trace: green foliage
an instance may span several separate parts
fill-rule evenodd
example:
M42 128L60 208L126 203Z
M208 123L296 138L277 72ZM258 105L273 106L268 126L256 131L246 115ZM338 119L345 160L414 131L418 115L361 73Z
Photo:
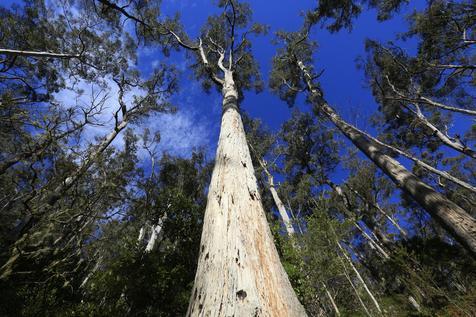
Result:
M233 77L241 99L245 90L249 90L262 91L263 85L258 65L252 54L251 47L252 42L249 37L267 33L267 27L258 23L252 23L252 12L250 4L233 0L231 1L219 1L218 6L223 9L222 14L209 17L206 23L202 28L200 38L205 49L205 53L207 57L209 65L204 65L201 59L200 52L196 52L196 56L197 62L194 66L196 77L201 80L206 91L214 86L209 73L217 74L221 73L218 63L221 54L225 54L223 62L224 67L233 71ZM216 88L219 90L223 87L217 84Z
M381 21L391 18L392 14L400 8L404 4L408 3L408 0L371 0L365 1L343 0L334 1L326 0L320 0L315 10L308 12L307 19L310 24L322 23L330 32L337 32L343 28L352 29L352 21L361 14L365 4L370 8L377 8L377 18ZM326 23L330 20L330 24Z
M164 62L146 76L136 67L138 47L160 48L166 57L178 48L187 48L194 56L193 73L207 89L222 87L214 77L224 73L217 63L222 55L224 68L232 72L241 99L247 90L262 91L263 85L250 36L266 34L268 27L253 22L251 5L233 0L216 1L221 14L210 16L195 42L188 37L177 15L163 18L159 1L129 1L87 0L69 1L70 6L36 0L31 0L0 10L0 48L79 55L62 59L2 54L0 65L0 316L185 316L195 274L208 185L213 167L202 151L194 151L188 159L156 152L161 133L146 128L142 136L134 133L147 117L158 112L175 112L168 98L178 89L175 69ZM276 135L258 121L242 115L262 198L283 265L298 296L310 315L335 315L329 293L343 316L366 316L360 299L372 315L380 315L350 264L359 272L387 316L470 316L475 310L476 262L405 195L399 195L394 185L371 163L360 159L319 115L295 110ZM456 115L420 101L422 97L473 111L475 8L470 1L429 1L427 8L408 17L409 30L399 36L398 41L415 40L419 46L415 54L402 50L401 42L385 43L367 40L367 59L360 59L379 107L372 121L380 138L469 183L476 183L475 162L462 154L454 155L445 150L433 131L418 118L416 104L431 123L446 134ZM395 0L343 1L318 1L316 10L307 13L303 28L297 32L277 32L275 42L278 46L268 86L291 107L299 103L298 94L309 89L297 62L301 61L312 74L323 67L315 62L317 44L311 38L311 27L318 23L332 32L352 28L352 21L366 9L376 9L378 20L388 19L408 1ZM109 147L87 164L83 164L102 139L86 144L88 128L106 125L103 115L114 84L120 88L117 96L110 96L119 106L112 121L127 118L133 127L122 131L123 148ZM416 164L412 172L472 214L476 214L475 193L436 177ZM286 235L270 194L266 168L274 177L274 184L296 231L295 236ZM470 148L476 142L475 124L451 139ZM145 250L155 228L161 228L152 251ZM71 99L59 103L54 94L69 91ZM80 176L63 191L56 191L75 175ZM199 44L209 63L203 63ZM320 89L317 75L310 80ZM408 233L401 232L394 224L399 223ZM80 101L88 95L91 105ZM411 304L410 297L419 305L419 310ZM90 94L81 87L91 85ZM124 27L127 20L134 28Z
M309 29L298 32L276 32L275 44L282 45L278 48L277 53L273 58L273 66L269 81L270 88L283 100L287 102L289 106L293 106L295 102L297 95L307 88L303 80L301 72L297 64L298 60L309 65L312 61L313 54L317 47L317 43L308 39Z

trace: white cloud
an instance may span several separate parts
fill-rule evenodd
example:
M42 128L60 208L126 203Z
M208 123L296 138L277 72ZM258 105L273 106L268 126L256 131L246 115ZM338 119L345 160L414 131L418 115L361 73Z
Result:
M174 114L160 114L151 118L146 126L152 131L159 131L162 139L158 145L159 152L166 152L175 155L186 157L189 157L194 148L202 147L206 147L209 145L210 137L210 128L208 122L201 122L197 116L189 111L179 111Z
M195 81L189 81L187 87L184 87L173 99L173 103L179 108L175 114L161 113L154 114L134 125L129 125L137 135L141 135L146 127L153 133L159 130L161 139L157 147L159 158L163 152L188 158L194 149L203 147L209 150L214 149L216 140L212 140L214 133L218 128L218 122L214 122L207 116L203 114L204 107L208 107L213 118L218 114L218 102L214 102L212 107L209 101L213 98L204 98L201 105L199 96L201 89L200 84ZM101 92L101 96L107 94L107 98L102 113L95 118L100 126L88 126L82 134L79 146L83 151L92 144L97 143L96 138L102 138L114 129L114 114L119 105L117 100L118 88L111 78L105 81L108 86L107 90ZM91 103L93 92L98 94L99 88L84 81L80 81L75 84L75 88L83 90L84 94L78 95L75 91L66 89L55 95L55 99L66 108L80 106L85 108ZM121 150L124 146L123 135L119 135L110 145ZM146 150L140 149L138 155L141 160L149 160ZM125 99L126 103L130 102L133 94L142 94L137 90L126 94ZM73 86L71 81L67 86Z

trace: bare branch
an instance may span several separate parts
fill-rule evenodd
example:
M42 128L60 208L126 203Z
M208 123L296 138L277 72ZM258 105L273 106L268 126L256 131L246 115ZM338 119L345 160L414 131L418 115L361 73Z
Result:
M2 54L16 56L36 57L41 58L59 58L64 59L75 58L79 58L82 56L77 54L73 54L53 53L49 52L27 51L19 50L5 49L0 49L0 54Z

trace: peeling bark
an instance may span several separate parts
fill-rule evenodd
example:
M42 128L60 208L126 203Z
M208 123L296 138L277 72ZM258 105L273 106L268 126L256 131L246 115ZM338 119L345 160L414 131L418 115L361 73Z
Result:
M220 134L214 169L209 190L201 241L199 261L187 316L306 316L305 310L299 302L282 266L264 213L242 122L237 103L238 94L235 88L231 71L225 70L225 82L223 88L223 111Z

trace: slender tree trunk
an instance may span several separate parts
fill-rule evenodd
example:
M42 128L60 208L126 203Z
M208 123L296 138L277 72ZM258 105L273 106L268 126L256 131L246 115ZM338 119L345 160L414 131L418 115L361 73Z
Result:
M419 312L421 312L421 307L418 303L413 296L410 295L408 298L409 301L413 308L414 308Z
M167 218L167 214L164 214L159 220L157 225L153 225L151 229L151 235L145 249L146 254L147 253L152 251L158 239L160 238L160 234L162 230L163 226L164 223Z
M415 163L416 165L421 167L434 174L458 185L475 193L476 193L476 187L458 178L453 176L447 172L439 170L440 169L435 168L421 160L412 155L397 148L387 144L373 137L367 133L355 127L352 127L357 131L365 136L369 139L378 144L409 159Z
M356 222L355 221L355 225L357 228L362 234L369 242L371 246L377 250L385 259L389 259L390 258L389 256L377 242L369 236L361 226Z
M102 141L93 148L86 158L74 172L57 186L53 192L40 202L40 208L44 209L44 203L52 206L60 199L65 192L71 188L98 159L101 155L113 141L122 130L127 126L128 122L127 120L123 120L120 124L115 127ZM20 232L22 234L28 230L40 220L43 215L43 209L33 215L27 217L27 220L23 222Z
M354 223L356 227L369 242L372 249L375 249L380 252L380 253L384 258L389 259L388 255L379 244L372 239L361 227L357 222L356 220L355 223ZM333 189L342 200L344 204L346 209L350 212L353 210L352 206L348 199L348 198L344 193L341 187L337 185L330 181L326 183L333 188ZM373 232L371 234L375 235Z
M304 78L311 93L314 97L318 98L318 107L353 144L357 147L385 173L406 193L410 195L417 202L436 220L458 241L471 252L474 257L476 254L476 221L463 209L423 182L397 161L389 156L381 152L373 143L360 133L351 125L346 122L323 100L321 94L314 86L312 82L312 76L301 61L298 62L299 66L304 74Z
M89 272L80 285L79 289L80 288L84 288L89 280L96 271L97 271L103 260L103 259L101 256L97 261L92 270Z
M48 205L53 205L61 198L63 194L75 184L80 178L97 160L117 136L127 125L128 121L124 119L90 152L82 164L68 177L57 186L52 194L46 196L46 198L39 201L39 210L36 210L33 214L25 216L25 218L16 230L18 238L14 244L12 249L12 253L8 260L0 269L1 274L0 278L6 278L12 273L11 269L21 253L19 246L28 238L28 231L39 222L40 222L44 215L49 209L45 208ZM30 200L33 196L32 196L27 199Z
M64 59L73 58L79 58L82 57L78 54L71 54L53 53L49 52L31 51L14 50L10 49L0 49L0 54L4 55L23 56L28 57L49 58L66 58Z
M352 186L347 185L348 188L368 204L375 208L382 214L398 229L402 236L406 239L408 236L407 232L400 226L396 220L383 210L377 202L375 203L370 202L366 199L357 191L351 187Z
M290 201L287 201L288 211L289 209L292 218L295 224L297 225L298 231L299 234L303 234L304 232L303 228L301 226L299 219L298 220L294 213L289 202Z
M125 119L121 122L90 152L84 162L73 172L71 176L67 177L55 190L53 194L47 199L47 204L53 205L65 192L71 188L84 173L97 161L100 156L108 147L119 134L128 124L128 120Z
M281 216L283 223L286 225L288 237L292 237L295 233L294 229L292 226L286 210L284 205L279 197L274 185L274 180L272 175L266 167L266 163L262 161L262 160L258 158L260 164L264 170L268 178L268 184L273 197L273 199L278 209ZM323 281L322 283L323 287L330 302L336 314L336 316L340 316L340 312L335 302L333 297L328 289L327 285ZM295 245L295 249L296 248L300 249L299 245ZM310 276L305 275L306 279L308 280Z
M362 299L356 287L353 282L341 257L340 257L338 253L337 256L339 259L342 265L344 272L344 274L346 278L351 286L359 301L359 302L364 309L364 310L369 317L373 317Z
M326 284L324 283L322 283L327 296L329 299L336 314L336 316L341 316L340 312L337 305L336 304L333 297L328 288Z
M459 140L454 138L449 137L448 135L444 133L429 121L418 108L417 117L425 126L431 130L433 135L437 137L442 143L453 149L471 157L476 159L476 152L468 147Z
M267 176L268 184L271 193L274 201L284 225L285 225L286 230L289 237L293 236L295 233L293 226L285 207L278 194L274 184L274 179L272 175L267 168L265 162L258 158L259 162Z
M145 225L141 227L139 233L138 240L138 244L141 244L144 238L145 234Z
M235 87L231 71L226 71L223 89L223 111L220 135L214 169L209 190L201 241L198 266L187 316L306 316L305 310L299 302L282 266L264 213L242 122L237 103L238 94Z
M274 185L273 177L267 169L265 164L260 159L260 164L263 168L268 177L268 182L274 201L280 212L281 217L284 224L289 224L291 228L289 230L287 225L286 227L288 236L291 237L295 234L295 232L291 224L287 213L284 205L278 195ZM333 297L329 291L327 285L323 282L322 284L332 306L336 314L336 316L340 316L340 312L335 302ZM294 247L300 249L299 245L296 244ZM305 277L308 281L309 276L305 274Z
M341 245L337 240L337 244L340 250L341 250L344 257L352 268L361 283L374 304L379 312L382 313L382 311L378 302L368 287L365 281L362 277L350 258L349 257L344 249Z

